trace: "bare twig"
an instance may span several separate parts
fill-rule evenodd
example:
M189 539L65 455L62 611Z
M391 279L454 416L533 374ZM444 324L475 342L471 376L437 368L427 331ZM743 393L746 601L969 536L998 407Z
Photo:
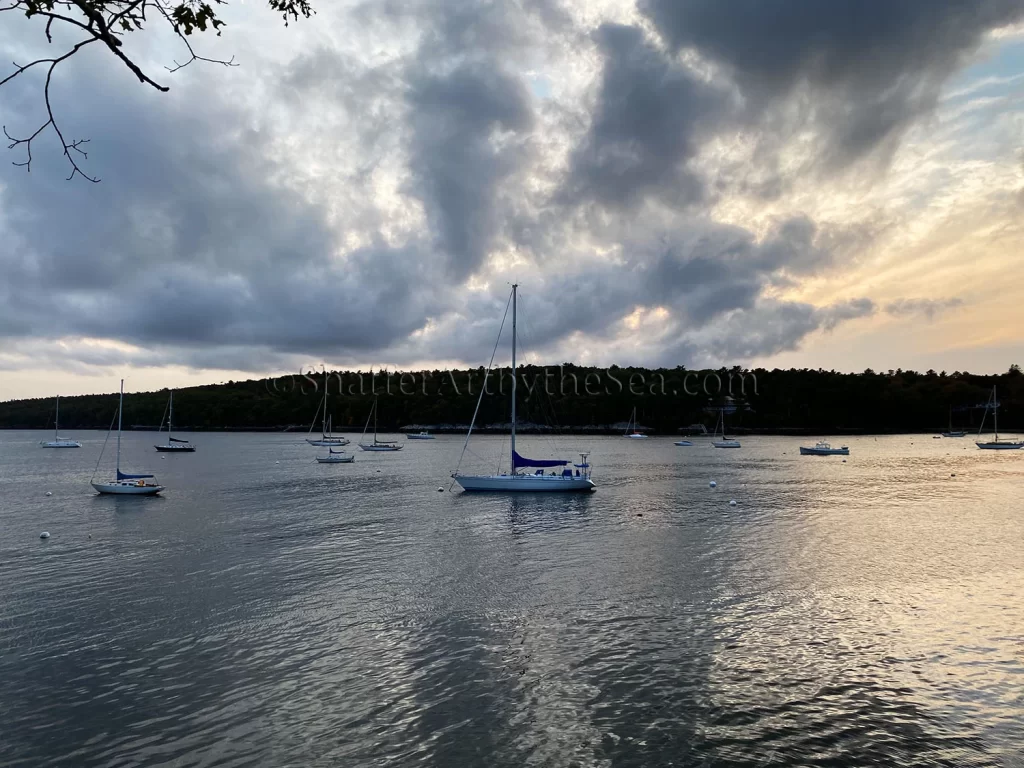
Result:
M26 161L12 163L18 167L25 167L27 172L31 172L32 154L32 142L48 127L52 127L60 140L64 154L73 169L67 180L73 179L76 174L96 184L100 179L90 176L82 171L72 153L72 150L87 159L87 153L80 147L89 140L67 141L55 119L50 99L50 87L54 70L60 63L69 58L86 45L95 42L96 38L91 38L78 43L63 55L52 59L40 59L23 66L16 65L17 71L0 82L0 87L37 64L49 63L44 88L44 101L49 119L27 138L16 138L7 131L6 125L2 126L4 134L9 141L8 150L24 145L26 150Z

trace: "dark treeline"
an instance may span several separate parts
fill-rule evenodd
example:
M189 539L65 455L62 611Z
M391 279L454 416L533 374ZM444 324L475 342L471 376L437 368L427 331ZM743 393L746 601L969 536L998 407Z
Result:
M692 424L714 425L717 407L726 406L729 432L803 432L820 434L935 431L947 428L951 414L954 428L977 430L992 385L998 385L1000 428L1009 431L1024 429L1024 376L1016 365L1001 375L897 371L847 374L821 370L733 369L708 370L619 368L599 369L567 364L553 367L520 366L517 399L520 422L564 429L612 429L626 421L635 406L639 424L652 432L672 434ZM379 399L379 427L383 431L415 426L445 429L469 424L484 378L484 369L401 373L334 372L328 376L328 409L336 431L362 431L376 391ZM175 392L175 428L202 430L271 430L309 428L323 393L323 373L186 388ZM117 394L61 398L61 429L107 429L116 410ZM0 428L26 429L53 428L54 403L52 398L0 402ZM166 412L167 390L125 395L124 427L148 428L160 425ZM510 371L506 369L491 372L477 424L496 428L509 420Z

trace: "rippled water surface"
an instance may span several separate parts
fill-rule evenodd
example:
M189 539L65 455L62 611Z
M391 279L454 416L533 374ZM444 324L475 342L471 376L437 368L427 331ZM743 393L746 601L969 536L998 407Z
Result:
M670 439L524 439L523 453L591 451L598 491L584 496L472 496L446 490L462 444L457 437L410 443L398 454L359 454L353 465L318 465L299 435L196 435L197 454L160 457L153 434L125 434L126 468L153 469L168 488L163 498L103 497L87 485L105 435L81 432L82 450L42 450L39 433L0 432L0 765L11 766L430 765L434 766L877 765L1021 766L1024 743L1024 454L979 452L970 441L915 436L850 439L850 457L799 457L794 438L745 438L741 450L674 447ZM503 441L484 437L473 445L476 455L498 459Z

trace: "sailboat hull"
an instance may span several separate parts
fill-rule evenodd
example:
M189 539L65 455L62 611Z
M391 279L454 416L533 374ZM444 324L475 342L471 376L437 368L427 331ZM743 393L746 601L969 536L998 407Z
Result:
M121 482L99 483L93 482L91 484L96 491L102 494L127 495L154 495L158 494L166 488L163 486L148 484L140 484L136 482L120 481Z
M431 440L435 439L434 435L426 434L407 434L406 437L411 440Z
M712 443L715 448L740 448L741 446L740 442L732 440L719 440Z
M401 445L369 445L359 444L360 450L372 452L393 452L401 450L403 446Z
M996 450L1012 450L1024 448L1024 442L975 442L979 449Z
M479 492L581 492L594 490L597 486L587 477L565 477L557 475L510 475L480 476L454 476L455 481L466 491Z
M195 452L195 447L190 445L154 445L155 449L159 452L184 453L188 453Z
M338 438L334 439L306 439L307 443L313 446L324 447L339 447L347 445L351 442L347 439L343 438Z
M47 448L81 448L81 443L77 441L60 439L46 442L42 442L40 446Z
M329 464L352 463L354 462L354 455L346 455L344 456L315 457L317 462L323 464Z

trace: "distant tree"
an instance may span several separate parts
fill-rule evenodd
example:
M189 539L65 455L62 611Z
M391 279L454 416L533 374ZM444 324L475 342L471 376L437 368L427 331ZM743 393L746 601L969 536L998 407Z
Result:
M1010 366L1008 370L1008 375L1013 376L1020 376L1022 373L1021 367L1015 363Z
M49 58L40 58L24 64L14 63L14 71L0 80L0 88L34 67L41 67L46 73L43 89L46 120L32 132L17 138L3 124L3 133L10 143L7 149L24 148L25 160L13 163L30 171L32 162L32 143L48 128L52 127L58 138L71 169L68 181L77 175L94 183L100 180L81 171L78 160L88 158L84 148L89 139L67 139L55 116L50 95L52 77L57 66L73 57L82 48L95 43L101 44L143 84L165 93L169 88L155 80L124 52L122 37L130 33L143 33L149 24L165 24L180 40L188 56L181 62L175 61L166 71L173 73L197 61L235 66L234 61L206 58L196 53L190 41L194 33L212 31L219 37L225 24L217 15L214 6L226 4L226 0L212 0L213 5L203 0L0 0L0 13L22 13L29 18L38 18L47 43L52 44L54 32L62 29L77 34L81 39L64 52ZM300 17L308 18L313 12L310 0L267 0L271 9L282 14L285 24Z

